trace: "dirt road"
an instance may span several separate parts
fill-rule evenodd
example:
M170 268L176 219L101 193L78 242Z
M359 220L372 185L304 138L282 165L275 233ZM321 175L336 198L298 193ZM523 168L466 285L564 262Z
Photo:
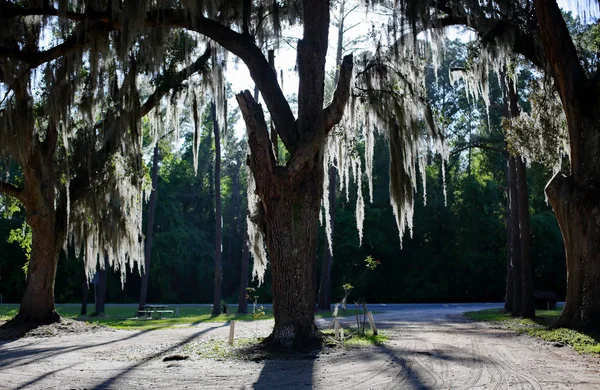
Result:
M374 318L390 339L384 346L323 352L304 359L272 359L257 361L201 358L190 352L203 347L214 348L215 342L207 343L210 339L224 340L230 332L226 324L204 324L187 328L136 332L103 330L93 333L37 338L24 338L17 341L0 344L0 389L145 389L158 388L181 389L283 389L287 388L362 389L600 389L600 362L599 358L580 355L568 347L558 348L551 344L478 323L465 322L457 313L477 308L462 306L393 305L373 310L384 310ZM271 320L237 324L236 337L250 337L269 334ZM175 353L187 353L191 358L176 362L163 362L163 357ZM321 320L318 325L326 327L328 321Z

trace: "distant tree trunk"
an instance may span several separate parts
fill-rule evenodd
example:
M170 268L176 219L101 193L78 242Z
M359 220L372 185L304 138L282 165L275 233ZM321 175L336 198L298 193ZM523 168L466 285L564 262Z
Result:
M240 288L238 302L238 313L246 314L248 312L247 305L247 297L246 299L249 276L249 239L247 231L247 228L244 223L244 232L243 247L241 264L240 283Z
M215 141L215 157L214 178L215 200L215 271L213 304L212 315L219 315L221 312L221 296L222 284L221 241L221 200L220 181L221 177L220 168L221 153L220 146L220 131L216 116L216 103L213 101L211 105L211 110L213 122L213 126Z
M231 210L231 216L232 214L230 229L230 234L228 242L227 255L227 263L231 265L232 259L232 252L233 242L237 232L238 232L238 226L239 220L237 211L239 206L239 198L238 194L239 188L239 174L240 164L238 163L234 169L234 172L232 178L232 183Z
M521 283L521 316L528 318L535 318L533 275L533 265L530 250L530 220L529 209L528 192L525 163L521 157L516 157L516 169L518 185L519 208L519 221L521 260L521 272L522 276Z
M99 268L98 273L98 281L96 293L95 306L95 314L98 316L103 316L105 313L106 293L107 287L107 279L109 267L108 256L105 251L104 258L104 268Z
M510 156L508 164L508 178L510 203L511 225L511 236L510 240L511 244L510 250L513 286L513 297L512 316L521 316L521 296L522 288L521 286L522 276L520 240L519 219L518 188L515 157Z
M159 146L157 142L154 148L153 156L152 177L152 186L148 209L147 230L144 255L145 256L144 267L144 271L142 275L141 286L139 301L138 310L142 310L146 303L151 261L153 237L154 224L157 194L158 174Z
M86 275L85 277L84 275L84 281L82 284L82 299L81 310L80 314L83 315L87 315L87 303L89 292L89 282Z
M517 190L518 215L513 218L518 218L520 255L521 278L520 283L521 293L520 297L521 301L518 315L528 318L535 318L533 275L533 266L530 250L531 245L529 205L528 191L526 171L526 166L522 157L515 157L515 167ZM509 118L515 118L519 115L518 94L513 83L509 81L508 86L509 114Z
M507 242L506 252L507 258L506 286L505 297L505 301L504 310L507 312L512 312L513 308L513 280L511 258L512 260L512 244L511 240L512 236L512 221L511 208L510 201L509 186L507 186L507 197L506 220ZM508 182L508 151L504 154L507 156L506 161L506 168L507 184Z

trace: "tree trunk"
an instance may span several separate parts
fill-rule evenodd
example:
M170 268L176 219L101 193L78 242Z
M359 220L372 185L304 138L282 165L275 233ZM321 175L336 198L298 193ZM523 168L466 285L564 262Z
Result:
M516 168L518 187L518 191L519 207L518 205L519 217L520 247L521 261L521 312L521 316L525 318L535 318L535 313L534 298L533 265L531 257L530 242L530 222L527 179L525 162L519 156L516 160Z
M245 233L244 236L242 258L241 263L240 284L240 288L238 302L238 313L246 314L248 312L247 305L247 291L249 275L249 239L246 227L244 223L244 229Z
M511 258L512 260L512 220L510 199L508 174L509 170L508 163L508 157L506 162L507 167L506 172L508 186L507 187L507 199L506 220L507 242L507 247L506 251L507 259L506 285L504 310L507 312L512 312L513 308L513 280ZM508 153L504 154L508 156Z
M32 210L28 210L27 220L32 230L32 248L28 271L26 288L18 314L11 322L15 324L24 323L49 324L60 320L59 314L55 311L54 300L54 284L61 245L57 245L55 238L55 215L36 215Z
M215 269L214 290L212 314L215 316L221 314L221 295L222 285L221 240L221 200L220 181L221 177L220 168L221 157L220 144L220 135L219 126L217 122L215 101L211 105L211 110L213 122L213 126L215 141L215 156L214 179L215 201Z
M144 262L144 272L142 276L138 310L142 310L146 303L151 261L154 224L157 192L158 176L158 166L159 152L158 141L154 148L153 156L152 179L152 188L149 203L146 240L144 254L145 259Z
M513 286L513 298L512 315L516 317L521 315L521 283L522 279L521 270L521 252L520 245L519 222L518 188L515 157L510 156L508 164L508 177L511 219L511 236L510 240L511 244L510 250Z
M103 316L105 313L106 291L107 289L107 279L109 267L108 256L106 252L104 255L104 268L100 267L98 271L98 281L96 293L95 306L95 314L98 316Z
M569 31L556 1L534 0L539 30L545 54L566 114L569 136L571 167L570 177L559 173L550 181L546 188L546 193L558 220L565 244L567 267L567 289L566 304L556 325L560 326L597 332L600 328L600 253L600 199L598 192L600 185L600 91L597 81L597 74L590 80L586 75L579 61L578 55Z
M302 171L292 180L278 180L277 187L281 191L278 198L264 199L265 206L264 215L267 247L271 262L273 279L272 284L275 325L269 341L276 345L301 348L311 344L317 338L317 330L314 320L314 280L312 276L316 261L316 252L317 224L321 198L323 174L321 162L316 167Z
M594 331L600 330L600 202L596 191L600 186L592 187L585 187L576 182L575 177L567 177L558 173L547 186L546 191L559 223L565 244L567 267L567 289L566 302L562 313L555 326Z

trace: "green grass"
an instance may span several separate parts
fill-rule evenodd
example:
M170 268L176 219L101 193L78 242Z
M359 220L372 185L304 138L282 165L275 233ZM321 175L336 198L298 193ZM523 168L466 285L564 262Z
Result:
M570 346L580 353L587 353L600 354L600 336L579 331L563 328L549 328L559 316L562 308L555 310L544 310L536 311L537 318L533 320L520 318L514 318L502 309L490 309L474 312L469 312L465 313L466 317L476 321L481 321L497 323L520 334L526 334L530 336L539 338L547 341Z
M375 336L372 331L368 329L363 335L356 331L356 328L349 328L344 330L345 333L344 346L376 346L384 344L385 342L389 340L389 337L380 331ZM334 331L330 329L323 331L324 336L334 338Z
M211 307L187 306L169 305L168 310L178 310L178 314L175 318L151 319L145 319L135 318L137 304L125 305L106 305L106 312L104 317L88 316L79 316L80 305L72 305L56 304L56 310L64 317L107 326L118 329L133 330L139 330L165 328L177 326L193 326L200 323L217 322L226 322L231 320L244 321L251 321L255 320L252 314L236 314L237 306L233 305L228 307L230 313L217 316L211 316ZM0 320L8 320L17 314L19 305L1 304L0 309ZM258 318L259 320L272 319L272 308L267 308L266 314ZM318 318L331 318L331 312L319 312L314 315ZM93 305L88 305L88 311L93 311ZM253 310L250 305L249 311Z

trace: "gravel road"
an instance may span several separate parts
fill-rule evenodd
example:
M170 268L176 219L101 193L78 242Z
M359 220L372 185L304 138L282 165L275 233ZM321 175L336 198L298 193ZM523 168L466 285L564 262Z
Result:
M486 324L469 322L462 318L461 312L499 306L493 304L481 305L467 304L441 305L371 305L377 323L390 339L380 347L329 349L305 359L240 360L203 358L192 351L211 349L229 335L228 324L213 323L165 330L127 331L100 330L95 332L44 337L30 337L0 344L0 389L185 389L294 389L298 388L343 389L600 389L600 358L581 355L567 347L559 348L551 344ZM273 321L237 323L236 337L251 337L268 335ZM164 362L163 358L175 354L188 354L188 360ZM318 320L319 327L330 327L330 321ZM343 321L347 325L354 320L350 317Z

